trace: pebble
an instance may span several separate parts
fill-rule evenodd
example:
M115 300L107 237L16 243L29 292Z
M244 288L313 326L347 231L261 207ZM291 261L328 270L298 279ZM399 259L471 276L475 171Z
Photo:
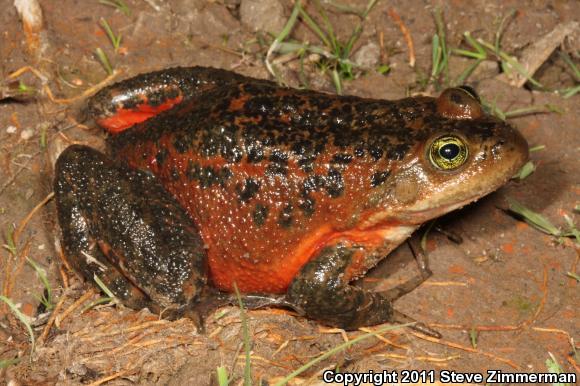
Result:
M254 31L260 30L277 34L282 30L286 22L286 18L284 14L284 7L279 0L242 0L240 6L240 16L242 24Z
M364 69L372 69L376 67L380 59L380 50L379 45L373 42L369 42L358 49L355 53L353 59L354 62Z
M34 134L34 131L31 129L26 129L22 131L20 135L22 140L27 140L31 138Z

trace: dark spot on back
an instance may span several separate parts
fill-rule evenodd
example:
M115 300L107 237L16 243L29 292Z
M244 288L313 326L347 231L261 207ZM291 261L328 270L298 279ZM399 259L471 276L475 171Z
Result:
M187 177L190 181L197 180L199 179L201 169L199 164L194 162L192 162L194 161L190 159L189 158L187 167L185 172Z
M270 161L276 163L280 165L287 165L287 162L289 157L289 155L280 150L277 149L273 150L269 158Z
M265 172L267 176L272 177L278 176L285 177L287 174L288 170L286 166L281 165L273 163L273 164L268 165Z
M331 162L335 164L348 164L352 161L353 157L354 156L348 153L339 153L334 155Z
M344 190L344 183L341 172L337 169L330 167L327 175L325 179L325 188L328 194L333 198L341 196Z
M162 167L169 154L168 150L165 148L161 148L158 152L155 157L157 164L160 167Z
M313 162L314 158L303 158L298 160L298 164L301 169L305 172L307 173L311 173L313 170Z
M188 150L191 143L185 135L176 135L175 139L173 143L174 147L176 151L182 154L186 152Z
M282 210L279 215L278 220L278 224L283 227L285 228L289 228L292 224L293 219L292 214L293 208L292 204L287 204Z
M171 169L171 180L174 181L175 181L179 180L180 176L180 174L178 170L174 165Z
M325 186L325 180L323 176L317 175L309 175L303 182L303 196L307 196L310 192L316 191Z
M299 200L299 207L303 212L306 217L310 217L314 214L315 210L315 205L316 203L313 197L308 196Z
M269 210L267 206L257 203L253 213L253 219L256 225L260 226L264 224L268 216Z
M377 172L372 175L371 178L371 187L375 187L383 184L387 179L391 172L387 171L380 171L382 172Z
M219 174L211 167L210 166L206 166L201 169L199 177L200 186L203 188L208 188L215 184L219 182Z
M241 161L243 154L242 150L240 147L236 146L230 144L228 139L227 138L224 142L225 144L223 145L221 153L224 158L229 162L237 163Z
M263 160L264 156L264 150L262 146L254 144L252 144L247 147L247 151L248 155L247 156L248 162L253 163L257 163Z
M387 152L387 157L392 160L402 160L404 157L409 148L408 144L401 143L403 144L398 144L390 148Z
M242 187L239 183L236 187L237 192L239 196L239 199L243 202L247 202L256 195L259 190L260 186L260 182L255 180L251 178L247 178L243 186Z
M297 155L302 156L311 151L312 151L312 142L307 140L301 140L297 142L292 146L292 151Z
M380 160L382 157L384 152L383 151L381 148L375 145L373 145L369 147L369 153L373 158L376 161Z
M227 167L224 166L221 170L219 174L219 181L221 186L224 187L226 182L233 176L233 172Z

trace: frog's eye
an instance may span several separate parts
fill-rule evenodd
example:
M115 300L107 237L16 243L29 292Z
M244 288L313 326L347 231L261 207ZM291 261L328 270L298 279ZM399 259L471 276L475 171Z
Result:
M433 141L429 150L429 157L432 164L439 169L446 170L452 170L458 168L466 162L468 155L468 148L464 141L458 137L449 135L441 137Z

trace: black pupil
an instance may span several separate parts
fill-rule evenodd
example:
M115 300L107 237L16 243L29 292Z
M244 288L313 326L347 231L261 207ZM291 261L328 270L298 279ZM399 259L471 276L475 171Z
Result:
M442 157L448 160L453 160L459 154L460 150L458 145L453 143L449 143L447 144L446 144L440 148L439 153Z

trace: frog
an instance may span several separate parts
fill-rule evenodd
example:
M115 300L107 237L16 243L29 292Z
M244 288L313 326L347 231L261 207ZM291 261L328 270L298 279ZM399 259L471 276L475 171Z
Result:
M66 261L89 282L99 279L125 305L134 309L147 308L168 317L188 316L200 322L199 309L210 299L238 292L251 304L265 304L292 308L302 315L326 325L350 330L383 323L410 323L418 330L436 337L440 334L393 307L394 301L415 289L432 274L425 256L418 257L419 274L388 290L374 292L352 284L411 236L423 223L473 202L503 186L528 160L528 146L524 137L510 124L485 112L475 91L468 86L449 88L436 97L414 96L392 101L285 87L268 80L250 78L227 70L204 67L178 67L142 74L107 87L90 98L85 109L96 124L107 131L107 154L85 145L74 144L65 149L56 161L54 187L62 247Z

